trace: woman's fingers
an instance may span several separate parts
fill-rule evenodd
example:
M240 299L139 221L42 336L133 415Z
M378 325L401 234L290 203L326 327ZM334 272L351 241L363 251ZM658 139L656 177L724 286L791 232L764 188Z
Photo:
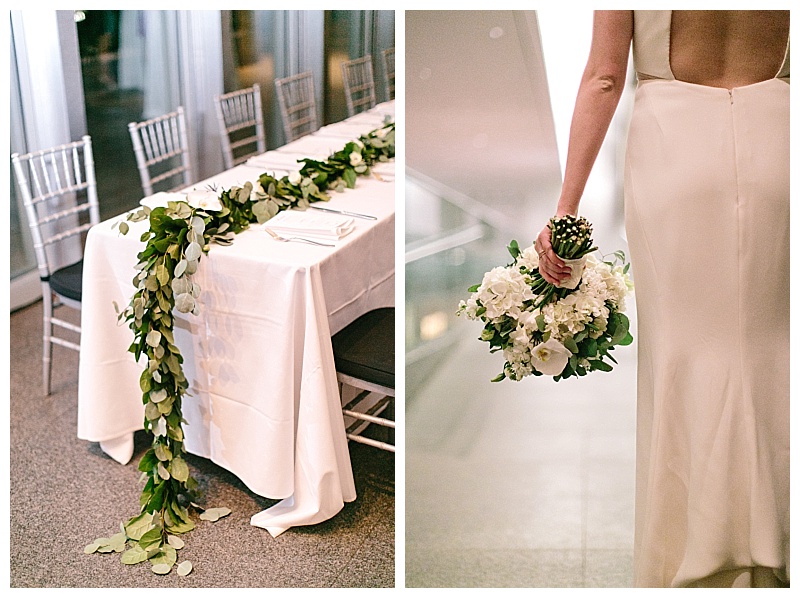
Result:
M541 257L539 264L539 269L546 281L552 284L557 284L568 278L569 278L572 269L561 262L561 267L554 260L561 261L552 251L548 251Z
M571 268L565 265L563 261L555 252L552 248L550 240L550 231L549 227L545 227L540 233L537 239L536 246L536 250L539 255L539 270L545 280L551 284L557 284L569 277L571 272Z

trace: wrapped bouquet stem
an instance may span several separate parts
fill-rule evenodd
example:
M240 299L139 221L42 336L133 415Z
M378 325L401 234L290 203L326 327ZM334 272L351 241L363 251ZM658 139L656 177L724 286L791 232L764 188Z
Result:
M567 216L551 220L551 241L557 254L565 260L579 260L580 264L573 272L577 280L558 287L547 282L538 270L538 256L533 245L521 250L515 240L507 246L514 261L508 265L494 268L485 274L482 283L469 288L471 296L459 304L458 314L485 323L479 340L489 343L490 352L502 351L505 358L503 370L493 381L506 379L519 380L529 375L551 375L556 381L574 376L582 376L593 370L610 371L616 362L611 353L615 346L628 345L634 340L629 331L629 319L624 315L626 297L633 290L624 253L616 251L609 260L594 258L590 224L583 218Z

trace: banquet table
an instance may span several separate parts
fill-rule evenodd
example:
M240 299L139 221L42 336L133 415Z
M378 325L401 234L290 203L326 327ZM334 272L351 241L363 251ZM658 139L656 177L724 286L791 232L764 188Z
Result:
M355 188L332 194L323 207L369 215L376 219L352 218L352 231L329 247L297 242L282 243L272 238L261 225L251 225L228 246L212 245L192 278L200 287L198 315L175 313L175 340L185 360L183 366L190 388L183 401L185 448L189 453L207 458L235 474L253 493L281 501L250 519L275 537L290 527L323 522L340 511L344 503L356 499L330 337L369 310L394 305L394 162L377 164L374 176L359 176ZM99 443L106 453L123 464L133 457L133 432L143 429L144 411L139 381L143 366L127 350L134 337L127 324L118 320L115 306L125 308L135 291L133 281L147 221L130 223L130 231L124 236L113 225L126 219L124 214L94 226L88 233L84 259L81 351L79 369L78 438ZM347 141L380 126L394 104L387 103L274 150L183 190L237 187L267 171L281 176L297 168L300 157L326 158L319 153L341 149ZM343 218L336 214L312 210L316 218ZM296 218L305 213L293 210L279 215Z

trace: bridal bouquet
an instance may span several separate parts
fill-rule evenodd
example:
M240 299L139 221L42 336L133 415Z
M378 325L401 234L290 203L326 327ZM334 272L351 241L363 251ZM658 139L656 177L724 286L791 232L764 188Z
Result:
M469 288L472 297L459 303L458 315L485 322L480 340L490 343L490 352L502 351L506 361L502 372L491 381L520 380L529 375L549 375L556 381L574 376L582 376L593 370L612 371L612 366L606 360L616 363L610 352L617 346L629 345L633 340L625 312L625 298L633 290L624 253L618 250L609 261L598 260L589 254L597 249L592 246L591 226L585 219L568 216L551 220L551 240L554 250L572 266L573 279L558 286L548 283L538 271L538 255L533 245L521 250L515 240L507 247L513 259L511 264L494 268L485 274L482 283Z

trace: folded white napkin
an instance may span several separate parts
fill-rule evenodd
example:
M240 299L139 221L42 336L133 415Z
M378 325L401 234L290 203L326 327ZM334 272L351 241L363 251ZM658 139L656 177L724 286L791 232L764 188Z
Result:
M166 207L169 201L186 201L187 195L184 193L178 193L158 192L152 195L142 198L139 203L143 206L153 209L157 207Z
M308 211L286 210L278 214L264 224L263 228L268 228L282 236L300 236L317 240L337 241L351 233L355 227L354 219L349 217L317 212Z

